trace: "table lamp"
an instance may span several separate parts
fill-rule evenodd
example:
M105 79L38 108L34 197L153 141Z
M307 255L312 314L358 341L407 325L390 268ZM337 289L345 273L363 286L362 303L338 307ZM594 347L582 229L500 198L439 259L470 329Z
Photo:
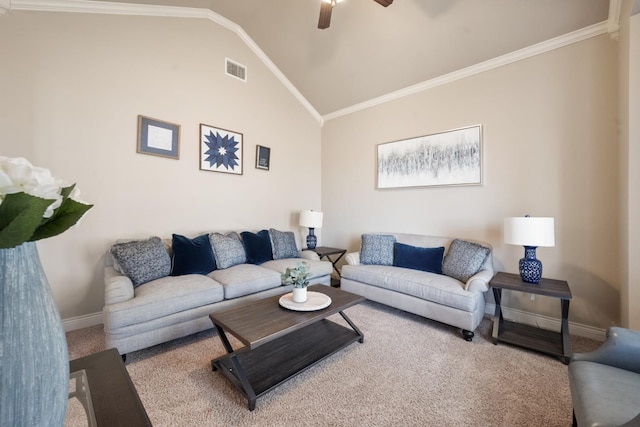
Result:
M314 228L322 228L323 213L311 210L305 210L300 213L299 225L303 227L309 227L309 234L306 238L306 242L308 249L315 249L317 242L317 238L314 233Z
M519 260L519 268L521 279L525 282L538 284L542 276L542 264L540 260L536 259L536 248L540 246L543 247L551 247L555 246L554 228L554 218L544 217L531 217L527 215L523 217L504 218L504 242L508 244L524 246L525 252L525 257Z

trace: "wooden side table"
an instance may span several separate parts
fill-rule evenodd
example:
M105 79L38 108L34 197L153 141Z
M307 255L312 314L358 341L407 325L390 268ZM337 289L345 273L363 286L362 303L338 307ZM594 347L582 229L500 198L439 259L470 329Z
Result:
M498 272L490 282L496 302L492 336L494 344L503 342L542 352L559 357L567 365L571 356L571 347L569 333L568 317L570 300L572 296L570 289L566 281L542 278L539 284L533 284L521 281L520 275L502 272ZM504 320L502 313L501 300L503 289L552 297L560 299L562 320L560 333L510 321Z
M70 371L72 380L76 372L84 370L91 400L82 402L86 410L93 411L94 416L87 416L94 421L97 427L119 426L126 427L151 426L149 418L123 362L117 350L112 348L108 350L70 361ZM87 408L87 404L91 404L91 408Z
M334 271L338 274L338 279L336 284L332 279L332 286L336 287L339 286L339 278L341 278L341 274L336 265L339 260L343 257L347 250L336 248L323 246L319 246L314 249L307 249L314 252L319 255L320 259L325 257L332 263ZM331 260L330 255L338 255L335 259Z

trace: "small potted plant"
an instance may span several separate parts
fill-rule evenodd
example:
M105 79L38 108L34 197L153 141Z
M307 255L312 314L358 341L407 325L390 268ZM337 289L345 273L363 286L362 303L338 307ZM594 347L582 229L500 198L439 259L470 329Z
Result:
M304 261L297 263L296 268L287 268L286 270L282 275L282 280L283 284L289 285L289 284L293 285L293 302L300 303L306 302L307 298L307 286L309 285L308 278L310 274L308 263Z

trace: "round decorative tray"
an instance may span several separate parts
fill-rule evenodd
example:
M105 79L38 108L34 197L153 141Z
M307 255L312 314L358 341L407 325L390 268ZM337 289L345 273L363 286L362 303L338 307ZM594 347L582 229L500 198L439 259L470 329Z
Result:
M328 307L332 302L330 297L322 293L319 292L307 291L307 301L301 303L293 302L292 297L294 293L289 293L284 295L279 299L279 303L281 306L290 310L299 311L316 311Z

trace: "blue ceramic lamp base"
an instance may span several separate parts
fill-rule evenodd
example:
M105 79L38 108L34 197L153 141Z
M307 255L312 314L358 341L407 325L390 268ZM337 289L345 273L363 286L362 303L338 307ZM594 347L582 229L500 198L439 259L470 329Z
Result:
M306 238L307 249L312 249L312 250L316 248L317 242L317 238L314 233L314 228L309 228L309 234Z
M521 279L525 282L534 284L538 284L542 277L542 263L536 257L536 247L525 246L525 257L519 260L519 268Z

